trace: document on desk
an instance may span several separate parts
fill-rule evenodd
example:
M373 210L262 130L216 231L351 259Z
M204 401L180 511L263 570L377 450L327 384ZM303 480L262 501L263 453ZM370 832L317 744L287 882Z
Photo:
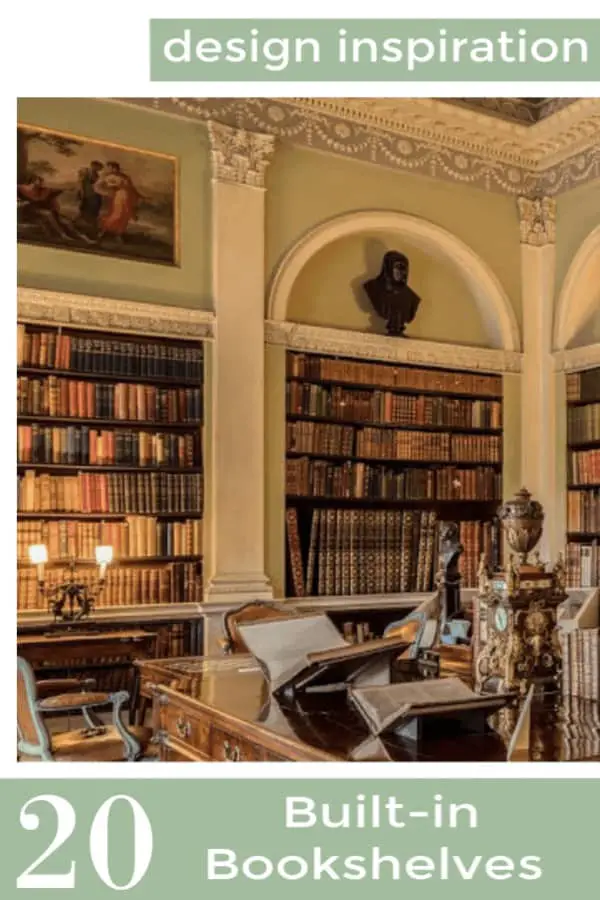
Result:
M388 638L368 641L362 644L348 644L326 615L301 615L294 617L249 623L239 626L240 633L248 649L262 664L266 671L273 693L288 687L295 689L344 689L347 682L351 681L379 660L390 659L406 647L406 642L399 638Z

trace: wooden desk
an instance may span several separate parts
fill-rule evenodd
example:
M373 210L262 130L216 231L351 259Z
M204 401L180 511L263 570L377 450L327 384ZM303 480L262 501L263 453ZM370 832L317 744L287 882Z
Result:
M127 677L130 700L130 720L134 722L143 718L148 701L139 702L139 671L133 663L137 660L154 658L157 634L137 629L114 631L58 631L54 633L31 635L18 635L17 640L17 654L23 657L30 663L37 677L48 677L59 672L65 675L76 675L104 669L125 668L130 669Z
M309 695L300 700L277 702L271 698L268 685L251 656L238 655L224 658L186 658L140 662L142 696L153 697L153 726L162 761L352 761L357 748L369 736L366 727L356 711L348 704L344 693ZM564 702L558 697L551 697L533 706L529 759L537 761L582 760L600 760L600 704L576 700ZM368 757L372 760L419 761L505 761L507 744L516 723L518 709L505 709L498 714L494 723L497 732L486 735L449 735L418 747L393 736L386 737L381 754Z

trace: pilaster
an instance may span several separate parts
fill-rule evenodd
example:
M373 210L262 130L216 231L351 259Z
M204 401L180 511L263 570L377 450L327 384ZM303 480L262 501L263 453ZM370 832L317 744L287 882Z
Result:
M554 559L564 545L564 535L560 534L560 525L556 456L557 427L556 414L556 383L552 350L552 333L556 255L555 248L555 235L556 201L548 197L519 197L518 204L520 219L522 304L523 308L523 353L521 399L522 420L521 467L521 482L543 505L545 512L545 526L540 551L547 560Z
M212 570L208 575L206 600L240 602L272 598L272 588L265 573L264 546L265 467L264 462L264 309L265 287L264 256L265 209L265 174L274 149L274 139L267 135L254 133L211 122L208 126L211 147L212 169L212 280L217 322L213 359L212 402L211 531L210 535Z

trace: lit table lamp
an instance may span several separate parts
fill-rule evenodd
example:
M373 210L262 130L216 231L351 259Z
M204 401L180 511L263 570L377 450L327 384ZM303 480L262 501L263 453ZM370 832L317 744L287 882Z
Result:
M95 556L98 569L98 577L92 585L77 580L75 573L77 562L74 558L69 564L69 576L62 582L47 589L45 582L45 565L48 561L48 553L45 544L30 545L28 552L31 563L36 566L38 589L53 615L56 621L69 622L81 620L90 613L105 584L107 567L113 561L113 547L109 545L98 545L95 549Z

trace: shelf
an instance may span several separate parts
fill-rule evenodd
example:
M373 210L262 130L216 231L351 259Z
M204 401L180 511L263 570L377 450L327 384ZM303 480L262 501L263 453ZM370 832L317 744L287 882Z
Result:
M600 449L600 438L593 439L579 442L569 442L567 445L567 449L571 451L582 451L596 449Z
M600 483L580 484L574 483L570 483L566 485L568 490L596 490L600 489Z
M131 565L145 565L150 566L169 563L183 563L192 562L201 563L203 559L203 554L193 555L150 557L137 557L115 558L111 563L109 568ZM57 569L70 567L70 560L52 560L45 564L46 568ZM97 568L97 562L94 560L77 560L75 568ZM19 569L25 569L34 568L34 564L26 560L18 560L17 564Z
M118 383L146 384L156 386L163 386L183 388L200 388L204 385L202 379L195 379L173 376L165 376L95 373L74 371L70 369L42 368L26 366L17 368L17 376L40 377L46 378L52 376L87 381Z
M435 387L427 388L391 387L378 384L367 384L334 379L293 376L287 375L286 382L292 382L316 384L322 386L338 386L352 390L373 391L403 395L430 395L470 400L485 400L502 402L503 398L501 394L475 394L467 392L457 392L440 389Z
M325 507L346 506L350 507L355 506L371 508L403 508L434 509L438 507L448 508L455 507L465 508L470 507L498 507L501 503L501 499L489 500L429 499L424 498L418 499L364 498L336 497L325 497L319 496L286 494L287 506L302 505Z
M583 406L587 405L600 404L600 396L594 398L583 399L575 400L567 400L567 408L572 407L576 407Z
M400 466L404 468L412 468L455 467L472 468L476 467L501 469L502 462L462 461L440 460L421 460L387 459L341 455L334 455L288 450L286 455L290 458L300 458L304 457L322 460L327 462L350 463L362 462L374 465L387 466Z
M155 472L160 472L172 474L198 474L203 471L201 467L197 466L184 468L180 467L156 466L138 466L118 465L60 464L35 462L25 463L19 462L16 467L21 470L30 469L47 472L65 472L63 473L95 472L99 473L106 472L150 473Z
M25 512L17 511L17 520L82 520L86 521L95 519L103 521L116 521L123 520L128 517L135 517L142 516L161 519L203 519L203 513L197 511L193 512L126 512L121 513L103 512L76 513L72 512L47 512L43 511L37 512Z
M348 420L288 412L287 421L301 421L339 425L345 425L360 428L375 428L390 429L398 431L422 431L436 433L502 435L502 428L484 428L465 426L405 424L370 421Z
M182 430L192 430L202 427L203 422L199 420L172 423L166 422L156 422L145 420L125 420L101 418L81 418L77 417L32 415L18 415L17 423L27 424L31 423L44 425L91 426L106 428L120 427L132 429L157 431Z
M600 531L594 532L584 532L578 531L572 532L567 532L567 537L569 541L573 541L582 540L580 541L596 540L600 541Z

